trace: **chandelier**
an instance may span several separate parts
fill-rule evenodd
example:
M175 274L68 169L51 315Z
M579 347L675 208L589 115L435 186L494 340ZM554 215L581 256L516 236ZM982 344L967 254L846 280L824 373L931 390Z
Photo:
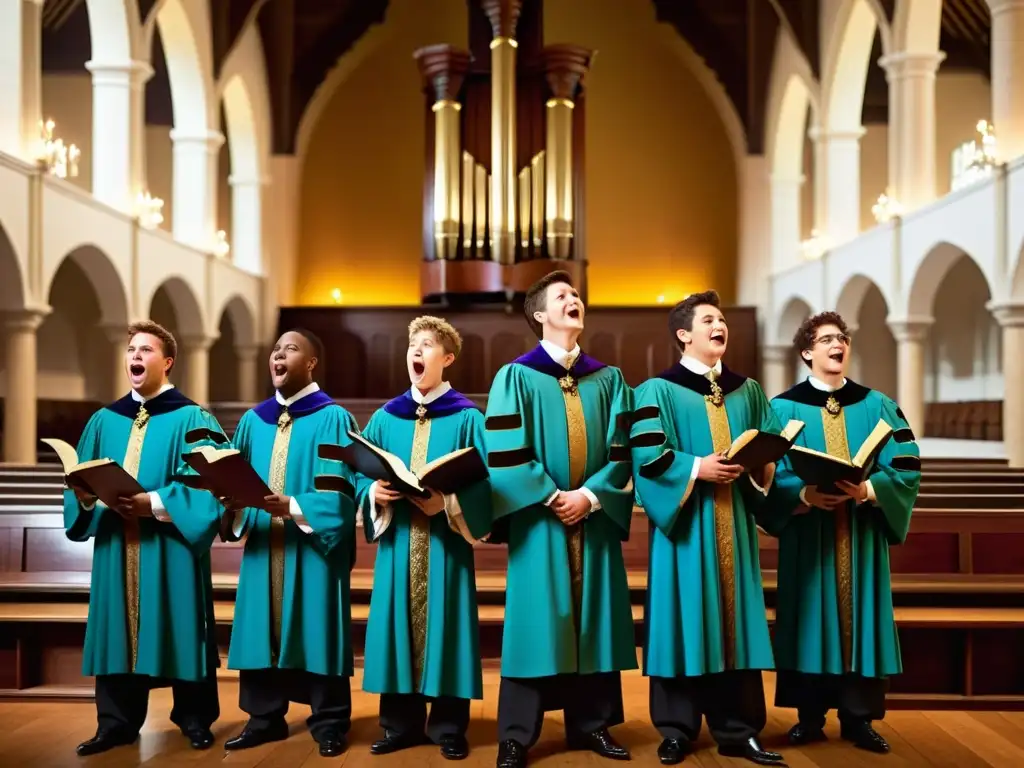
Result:
M149 229L156 229L165 220L161 212L165 202L160 198L154 197L147 191L138 193L136 204L136 213L140 226Z
M804 240L800 243L800 252L803 259L808 260L816 260L821 258L829 248L830 244L827 237L819 232L817 229L812 229L809 238Z
M894 218L902 215L903 211L903 207L892 195L891 188L887 188L886 192L880 195L871 210L876 222L881 223L887 222Z
M975 127L980 140L974 140L965 142L955 149L952 156L951 191L965 187L990 176L997 165L997 143L993 125L986 120L979 120Z
M38 163L45 168L48 173L62 179L78 177L78 163L82 153L75 144L66 145L62 138L54 138L55 121L48 119L39 123L40 133L40 148L36 158Z
M218 230L216 234L216 241L213 248L213 252L215 256L221 259L226 259L231 250L230 245L227 239L227 235L225 230Z

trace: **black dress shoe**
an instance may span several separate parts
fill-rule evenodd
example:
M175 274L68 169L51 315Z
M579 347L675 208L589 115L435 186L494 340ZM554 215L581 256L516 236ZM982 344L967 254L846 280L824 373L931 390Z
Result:
M571 736L567 741L570 749L581 750L590 750L603 757L618 760L630 760L631 756L628 750L617 743L606 728L601 728L588 734Z
M387 754L409 748L415 747L428 743L425 734L412 732L402 734L386 731L384 738L373 743L370 748L371 754Z
M254 729L247 724L239 735L226 741L224 746L226 750L238 750L251 748L272 742L286 740L288 736L288 727L282 720L279 724L265 728Z
M890 752L890 747L886 740L874 730L870 723L865 723L852 726L841 726L841 737L845 740L852 742L856 747L880 754L884 754Z
M323 757L333 757L341 755L347 749L347 742L345 736L340 733L336 728L330 728L316 737L319 747L319 754Z
M788 737L791 744L796 745L803 745L828 740L822 728L798 722L792 727L788 733Z
M661 763L665 765L673 765L682 762L689 750L689 744L685 740L670 738L666 738L660 744L657 751L658 757Z
M496 768L525 768L527 765L527 750L525 746L514 740L505 740L500 743L497 756Z
M446 736L441 738L440 743L440 751L442 756L449 760L462 760L469 756L469 747L468 742L465 736L460 735L458 736Z
M780 766L786 765L781 754L764 750L756 737L750 737L746 742L739 744L719 745L718 750L720 755L736 757L743 757L759 765Z
M118 746L130 745L136 741L139 734L124 730L112 730L102 731L98 730L94 737L78 745L76 751L79 756L86 756L101 753Z
M181 728L182 734L188 738L193 749L200 750L204 750L209 748L213 745L215 741L213 733L208 727L198 724L189 724Z

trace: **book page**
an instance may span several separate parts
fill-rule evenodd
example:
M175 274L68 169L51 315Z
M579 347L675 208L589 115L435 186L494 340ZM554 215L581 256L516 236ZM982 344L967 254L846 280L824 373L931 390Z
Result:
M883 444L893 432L892 427L881 418L872 431L861 446L853 460L853 465L859 467L863 467L865 463L871 460L876 449Z
M426 476L431 470L448 462L468 452L475 450L473 447L467 447L442 456L430 462L422 467L418 474L420 479Z
M192 454L201 454L209 464L233 455L239 454L239 450L232 448L217 448L213 446L202 446L191 451Z
M361 435L355 432L349 431L350 438L364 445L381 458L388 464L396 476L410 486L417 490L423 490L418 476L412 472L398 456L379 447L369 441Z
M50 447L57 453L58 457L61 462L65 476L76 468L79 462L78 456L75 448L68 443L62 440L53 438L44 438L40 440Z
M851 463L822 451L818 451L807 447L794 445L791 450L809 454L841 464L848 466L853 466Z
M781 430L780 435L790 442L794 441L805 425L803 421L796 419L790 419L787 423L785 427Z

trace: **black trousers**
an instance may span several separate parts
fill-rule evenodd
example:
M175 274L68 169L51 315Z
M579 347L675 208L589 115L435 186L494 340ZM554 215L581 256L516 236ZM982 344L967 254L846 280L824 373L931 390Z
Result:
M398 735L426 734L435 744L439 744L442 738L464 736L468 727L470 716L470 699L447 697L428 697L421 694L385 694L380 696L380 725L387 733ZM429 719L427 712L427 703L430 703Z
M171 721L180 728L196 725L208 728L216 721L220 713L216 674L214 670L205 680L198 682L179 680L169 680L134 674L100 675L95 678L95 696L99 731L114 731L121 730L138 734L147 716L150 689L172 687L173 706L170 716Z
M652 722L663 738L670 738L692 743L696 741L701 730L702 717L706 718L710 732L718 745L737 745L760 733L766 723L766 708L761 671L757 670L732 670L721 673L690 677L650 677L649 705Z
M312 711L306 722L313 738L317 740L330 729L344 735L350 730L352 708L351 699L350 678L342 676L323 676L299 670L281 669L240 670L239 707L249 715L249 727L253 730L261 730L282 725L290 702L308 704Z
M620 673L614 672L591 674L567 674L538 678L518 678L502 677L499 690L498 715L499 741L514 740L528 748L535 744L541 732L545 711L564 710L566 737L586 734L624 722L623 704Z
M780 670L777 675L776 706L797 708L800 723L813 727L823 727L828 710L836 709L841 722L849 726L883 719L885 715L885 697L888 686L887 678L869 678L856 674L832 675L803 673L785 670Z

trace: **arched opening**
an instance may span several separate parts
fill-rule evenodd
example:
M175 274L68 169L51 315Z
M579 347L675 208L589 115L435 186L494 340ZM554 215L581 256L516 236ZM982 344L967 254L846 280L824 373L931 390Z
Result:
M772 270L776 272L796 264L800 257L800 249L805 219L813 220L813 206L809 214L805 200L805 156L807 152L806 137L811 104L809 91L805 82L798 74L789 74L778 111L771 156L771 204Z
M4 275L5 279L0 280L0 313L16 311L25 307L25 294L22 273L16 252L1 223L0 225L0 274ZM0 348L0 399L7 393L7 365L6 332L0 325L0 340L3 344ZM3 412L0 408L0 430L2 430Z
M93 245L82 245L68 254L53 275L48 292L48 303L52 310L37 330L37 396L38 400L106 402L123 389L123 359L119 351L118 336L123 338L128 322L127 299L120 277L108 257Z
M849 377L864 385L880 391L894 398L897 394L896 341L887 323L889 307L879 287L871 280L863 275L855 275L845 285L837 301L836 310L848 324L854 338L851 363L848 369Z
M188 357L186 350L190 339L203 337L205 326L198 300L188 285L181 278L173 277L161 284L154 293L150 303L150 318L167 328L175 337L178 347L178 356L169 379L177 386L183 387L188 380ZM190 396L190 392L184 391L185 396Z
M801 324L814 313L807 301L799 297L793 297L786 304L780 316L777 328L777 338L780 345L786 345L791 342ZM788 357L782 364L785 370L781 388L785 389L794 384L806 376L806 368L797 358L795 354Z
M236 295L225 307L221 314L219 322L219 337L210 349L209 381L209 397L211 402L241 402L253 399L258 367L253 311L244 300Z

